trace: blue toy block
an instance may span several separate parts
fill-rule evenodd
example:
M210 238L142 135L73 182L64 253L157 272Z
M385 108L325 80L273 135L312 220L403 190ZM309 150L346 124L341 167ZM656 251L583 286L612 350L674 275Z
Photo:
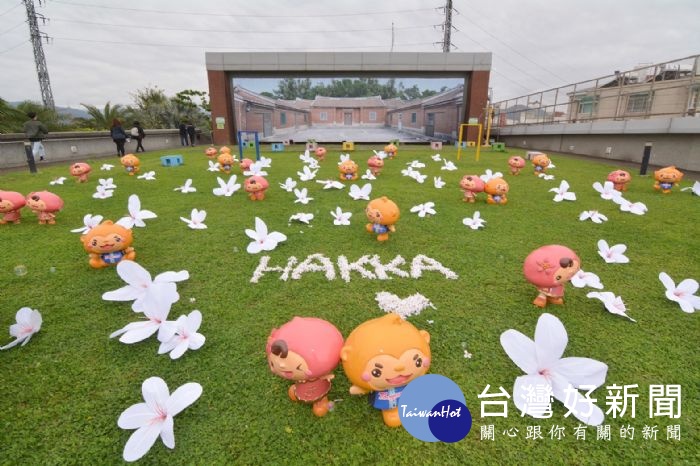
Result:
M285 147L284 143L272 143L271 146L271 151L274 152L279 152L284 151L284 147Z
M465 141L462 142L462 147L465 148L467 147L467 142ZM459 141L455 142L455 147L458 148L459 148L459 142L457 142Z
M183 164L183 159L182 155L168 155L160 157L160 158L162 166L167 166L165 167L174 166L178 166Z

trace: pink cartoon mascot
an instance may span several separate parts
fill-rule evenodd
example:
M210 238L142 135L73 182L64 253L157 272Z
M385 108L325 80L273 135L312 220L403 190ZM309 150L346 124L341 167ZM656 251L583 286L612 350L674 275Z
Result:
M561 245L546 245L535 250L528 255L524 262L523 269L526 279L537 287L539 293L533 302L535 306L543 308L548 304L563 305L564 285L579 271L581 266L579 258L573 250Z
M88 181L88 177L92 167L88 164L83 162L79 162L74 164L70 168L70 174L76 178L76 183L84 183Z
M513 156L509 158L508 163L512 175L519 175L521 169L525 167L525 159L519 156Z
M475 203L477 194L483 192L485 188L485 184L481 178L477 175L466 175L462 177L460 182L460 186L464 193L464 202Z
M248 193L250 200L256 201L257 200L264 200L266 191L269 187L269 182L263 177L258 175L254 175L246 179L244 185L244 190Z
M21 221L21 208L26 205L26 201L25 196L20 193L11 191L0 191L0 214L2 214L2 218L0 218L0 224L13 223L18 225Z
M375 176L379 175L381 171L384 166L384 162L382 158L375 155L368 159L367 163L371 173Z
M331 389L334 370L340 362L340 352L344 342L341 334L335 326L323 319L304 317L295 317L277 329L273 329L267 341L266 352L270 370L276 375L293 382L287 392L291 400L311 404L313 413L319 417L325 416L331 407L327 395Z
M27 195L26 200L26 204L37 216L40 224L55 224L55 213L61 210L64 204L63 200L56 194L46 191L39 192L32 192Z
M612 172L607 176L607 181L614 183L614 189L621 192L628 190L627 184L631 181L631 176L629 172L622 170L617 170Z

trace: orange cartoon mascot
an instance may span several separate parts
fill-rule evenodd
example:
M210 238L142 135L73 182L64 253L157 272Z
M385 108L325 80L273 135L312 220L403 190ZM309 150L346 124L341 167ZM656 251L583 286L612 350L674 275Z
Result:
M89 265L93 268L102 268L117 264L123 260L135 260L136 254L134 249L131 245L133 240L132 231L118 224L114 224L111 220L106 220L97 226L91 229L85 234L81 238L84 248L89 254Z

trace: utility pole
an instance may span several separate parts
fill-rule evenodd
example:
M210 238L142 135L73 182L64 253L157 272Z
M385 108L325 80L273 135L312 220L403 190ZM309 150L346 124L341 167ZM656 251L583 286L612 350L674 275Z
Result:
M459 30L454 26L452 24L452 15L453 11L459 15L459 11L452 7L453 3L452 0L446 0L446 3L444 7L435 8L438 10L444 10L445 18L445 22L441 24L433 26L436 28L441 28L443 31L443 41L434 43L437 44L441 44L444 53L450 53L451 47L455 47L451 42L451 30Z
M445 23L444 27L443 48L443 52L448 53L450 52L451 41L452 19L452 0L446 0L445 11Z
M26 8L31 40L33 47L36 68L44 107L54 110L55 106L51 88L49 76L42 44L42 39L48 43L50 37L39 30L37 18L42 19L42 24L46 24L46 19L43 15L35 13L34 0L22 0ZM43 0L39 0L41 6Z
M394 24L392 21L391 39L391 45L390 52L393 52L394 46Z

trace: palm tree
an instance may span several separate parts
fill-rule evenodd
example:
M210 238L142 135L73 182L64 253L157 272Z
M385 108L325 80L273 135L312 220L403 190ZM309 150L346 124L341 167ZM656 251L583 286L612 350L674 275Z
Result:
M124 120L126 116L124 107L118 104L111 106L110 102L106 102L103 110L98 109L96 106L80 103L86 110L90 116L90 118L86 120L94 129L109 129L111 126L114 119Z
M0 99L0 133L6 133L23 132L23 122L27 120L27 116L23 113L10 105L8 102L1 98Z

